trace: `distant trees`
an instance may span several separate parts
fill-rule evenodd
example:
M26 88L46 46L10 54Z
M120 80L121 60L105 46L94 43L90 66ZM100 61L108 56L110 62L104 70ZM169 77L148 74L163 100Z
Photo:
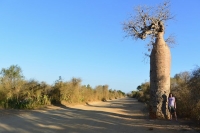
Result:
M58 80L56 80L54 85L51 85L51 86L44 82L39 82L35 80L25 80L20 67L16 65L13 65L8 68L2 68L1 72L0 73L0 107L7 108L29 108L27 109L35 108L48 105L51 104L79 104L91 101L103 100L102 101L114 99L123 97L126 95L122 91L118 91L110 89L109 91L109 85L100 85L93 88L89 85L81 85L81 79L79 78L73 78L69 81L63 81L61 77L60 76Z

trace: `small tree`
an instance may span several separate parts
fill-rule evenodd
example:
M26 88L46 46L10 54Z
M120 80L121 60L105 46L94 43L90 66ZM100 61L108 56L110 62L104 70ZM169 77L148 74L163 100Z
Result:
M21 68L17 65L11 65L10 67L6 69L7 68L2 68L1 73L0 71L1 78L1 82L2 86L5 90L6 92L7 90L7 99L12 97L14 96L18 101L18 94L20 90L23 83L23 77Z
M135 16L131 16L131 19L129 20L123 24L126 34L134 39L141 39L143 40L150 36L151 41L148 45L148 50L152 53L148 56L150 56L150 101L149 112L150 118L166 118L169 116L169 112L167 108L168 105L167 100L170 90L170 63L171 61L170 50L167 44L166 43L167 41L170 45L171 44L175 43L173 37L169 37L168 39L164 40L165 26L165 22L168 20L172 19L173 17L170 13L169 6L169 2L165 2L157 7L139 6L135 8L136 13Z
M8 82L9 83L11 88L13 88L17 86L17 82L23 78L22 71L20 67L16 65L11 65L10 67L6 69L7 68L2 68L1 73L0 71L1 77L1 82L4 83Z

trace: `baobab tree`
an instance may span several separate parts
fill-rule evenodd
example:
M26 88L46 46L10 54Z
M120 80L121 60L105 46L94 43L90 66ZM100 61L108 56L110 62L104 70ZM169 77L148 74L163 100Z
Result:
M170 50L168 45L171 44L175 43L173 36L172 36L165 40L164 37L166 22L167 21L174 18L171 14L169 9L170 5L169 1L168 1L154 7L142 6L137 6L135 9L135 16L131 16L130 20L124 22L123 27L124 31L125 31L127 36L137 40L138 39L140 39L145 40L148 36L150 39L150 43L146 45L148 45L148 51L150 51L150 92L149 114L150 118L168 118L169 114L168 107L168 102L167 98L170 92L170 73L171 57Z

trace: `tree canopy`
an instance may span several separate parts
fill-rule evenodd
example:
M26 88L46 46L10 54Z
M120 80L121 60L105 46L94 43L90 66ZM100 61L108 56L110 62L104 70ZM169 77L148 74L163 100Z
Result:
M152 45L159 32L163 32L165 31L165 27L166 21L174 18L174 17L170 12L170 3L171 2L167 1L155 7L147 6L139 6L135 7L135 15L133 16L131 15L130 19L127 21L123 23L123 29L126 33L126 37L131 37L134 39L141 39L143 40L150 36L151 40L150 44L148 44L148 46ZM174 44L175 42L174 38L171 34L171 36L165 40L168 44Z

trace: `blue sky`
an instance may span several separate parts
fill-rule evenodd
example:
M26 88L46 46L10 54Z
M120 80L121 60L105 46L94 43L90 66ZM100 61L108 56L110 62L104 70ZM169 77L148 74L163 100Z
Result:
M147 52L146 45L147 41L136 41L130 38L124 38L125 34L123 31L122 23L128 19L130 14L134 14L133 7L140 5L148 5L153 6L163 2L159 0L150 1L148 0L74 0L15 0L0 0L0 45L0 69L7 68L12 65L17 65L21 67L24 75L27 80L32 79L39 81L44 81L51 85L61 76L64 81L69 81L73 77L82 79L82 85L90 84L93 87L107 84L112 89L121 90L126 93L136 89L142 82L149 81L149 59L143 54ZM171 48L172 59L171 72L171 78L177 73L185 71L190 71L194 69L196 65L200 65L200 33L200 15L199 0L184 1L178 0L171 0L171 12L175 15L175 19L169 21L166 30L166 35L173 34L176 36L177 45Z

